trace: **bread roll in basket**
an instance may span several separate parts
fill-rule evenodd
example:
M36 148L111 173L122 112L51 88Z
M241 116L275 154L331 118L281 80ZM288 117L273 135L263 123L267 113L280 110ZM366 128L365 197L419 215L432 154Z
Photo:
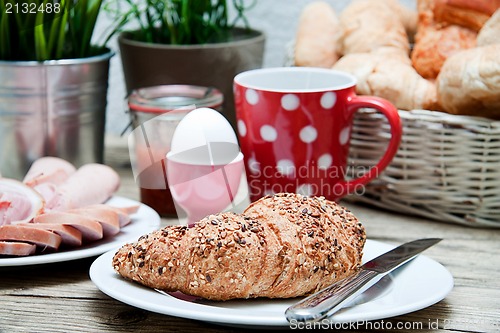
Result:
M495 56L499 53L500 19L493 14L500 1L480 0L473 3L462 0L418 0L416 12L403 6L396 0L354 0L337 18L333 9L323 2L313 2L305 7L298 24L294 50L295 65L324 67L333 63L332 68L349 72L358 78L357 94L374 95L388 99L401 110L423 109L464 115L481 116L495 119L500 117L500 79L500 66ZM470 18L461 24L459 18L464 15ZM410 39L416 40L410 53ZM451 56L453 64L445 66Z

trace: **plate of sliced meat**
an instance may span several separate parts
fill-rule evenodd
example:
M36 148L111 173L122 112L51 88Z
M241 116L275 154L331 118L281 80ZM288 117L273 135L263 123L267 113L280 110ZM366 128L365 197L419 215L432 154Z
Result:
M160 217L154 210L131 199L115 196L110 199L104 204L88 208L87 214L97 214L105 210L121 212L121 219L118 223L126 223L116 230L109 218L107 227L104 222L99 222L100 218L97 223L101 224L101 228L92 222L97 221L90 218L82 219L83 223L77 221L80 214L67 213L59 215L59 213L49 213L41 215L41 220L37 222L0 226L0 243L0 251L4 251L5 255L0 255L0 267L24 266L60 262L90 257L99 255L111 249L116 248L128 242L135 241L141 236L159 228L160 224ZM99 235L103 235L100 239L96 239ZM84 212L87 209L81 208Z
M35 161L22 181L0 177L0 267L30 265L72 260L101 254L128 241L132 241L144 234L158 228L160 223L160 218L154 210L136 201L114 195L120 186L120 176L110 167L102 164L90 163L77 168L65 160L54 157L44 157Z

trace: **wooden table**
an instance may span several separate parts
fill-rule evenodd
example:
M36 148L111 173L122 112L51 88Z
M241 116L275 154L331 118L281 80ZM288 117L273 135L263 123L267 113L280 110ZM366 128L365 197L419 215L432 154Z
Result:
M100 292L89 279L89 268L95 257L69 262L0 270L0 333L23 332L153 332L240 332L243 330L223 327L196 321L162 315L135 308L115 300ZM472 228L435 222L351 204L346 204L365 225L369 239L395 244L422 237L442 237L443 241L424 253L442 264L454 275L455 287L444 300L428 308L405 315L383 320L386 327L393 327L392 331L405 331L396 329L399 324L428 331L436 327L448 331L473 332L489 332L500 331L500 230ZM121 140L107 138L107 163L119 171L123 182L118 195L138 200L138 191L128 164L128 153ZM373 325L364 329L381 327L381 322L375 322L380 326ZM170 222L162 219L163 226Z

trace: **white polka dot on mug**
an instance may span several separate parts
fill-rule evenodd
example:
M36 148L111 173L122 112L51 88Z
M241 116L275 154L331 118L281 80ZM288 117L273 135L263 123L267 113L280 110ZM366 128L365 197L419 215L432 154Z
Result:
M263 125L260 129L260 134L261 138L265 141L272 142L276 140L278 136L278 134L276 130L273 126L269 125Z
M282 108L288 111L293 111L299 108L300 104L300 101L297 95L293 94L285 94L281 99L281 104Z
M397 109L389 102L381 98L370 96L357 96L355 92L356 78L347 73L328 69L299 67L281 67L251 70L238 74L234 79L234 88L237 95L245 97L235 100L237 123L241 148L247 162L247 178L250 190L250 198L253 202L272 189L272 193L283 192L294 192L312 196L323 196L331 200L338 200L378 176L388 165L394 156L401 140L401 123ZM354 114L361 108L374 108L387 117L391 128L391 139L380 161L358 178L345 179Z

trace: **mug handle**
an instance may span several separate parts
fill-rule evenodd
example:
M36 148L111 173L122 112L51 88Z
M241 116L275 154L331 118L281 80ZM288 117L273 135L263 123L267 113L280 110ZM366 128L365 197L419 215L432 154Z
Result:
M352 120L356 111L361 108L373 108L384 114L387 119L388 119L391 130L391 138L386 151L377 164L369 169L365 174L358 178L350 180L343 180L336 185L340 187L340 193L339 198L353 192L357 186L366 184L368 182L379 175L389 164L397 152L402 136L402 126L398 111L394 105L385 99L373 96L353 96L348 100L347 105L348 119Z

